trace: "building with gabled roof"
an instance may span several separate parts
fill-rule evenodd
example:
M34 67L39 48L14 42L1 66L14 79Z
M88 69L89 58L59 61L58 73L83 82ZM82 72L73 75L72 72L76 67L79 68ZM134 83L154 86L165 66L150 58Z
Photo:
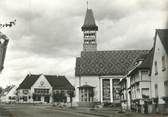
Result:
M0 102L3 103L16 103L16 98L17 100L16 96L16 92L17 86L13 85L9 85L11 86L8 86L4 89L3 90L0 96Z
M154 40L154 53L152 70L151 74L152 80L152 94L153 104L153 112L158 112L165 113L167 112L168 114L168 105L167 107L168 101L168 29L156 29Z
M128 100L130 101L128 105L130 105L132 110L136 110L138 112L142 112L144 113L148 111L148 109L143 107L145 105L151 101L151 72L152 68L153 54L154 53L153 48L152 48L150 52L147 54L138 59L135 66L137 66L127 74L127 77L129 77L130 84L131 85L127 87L129 91L127 91L127 94L130 99Z
M98 30L98 26L96 25L94 17L93 12L91 9L87 9L85 18L83 26L81 28L83 32L83 41L84 39L83 46L83 50L81 53L80 57L76 57L75 76L76 102L77 102L79 106L86 106L88 103L88 107L92 102L109 103L118 103L120 102L119 91L120 87L118 83L119 83L120 79L124 77L127 73L129 70L129 68L132 68L134 63L138 57L148 53L150 51L148 50L123 50L101 51L97 51L96 33ZM90 94L94 94L95 95L90 95ZM85 87L88 86L90 87Z
M153 48L147 54L143 54L136 59L127 73L124 78L121 79L119 85L120 83L121 88L120 92L121 100L121 104L123 111L129 110L135 110L138 112L144 112L144 110L143 106L145 101L150 101L151 95L151 71L152 67L153 51L154 53Z
M17 91L18 101L21 103L48 103L57 102L58 100L61 102L66 102L71 100L68 98L72 98L69 95L70 92L74 92L75 89L74 88L71 84L66 78L65 76L48 75L38 74L28 74L21 84L19 86L17 89ZM59 96L63 96L64 97L59 97Z

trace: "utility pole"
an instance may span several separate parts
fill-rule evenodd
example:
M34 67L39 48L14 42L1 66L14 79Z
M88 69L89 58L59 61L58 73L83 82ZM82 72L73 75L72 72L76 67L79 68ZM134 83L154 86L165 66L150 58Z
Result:
M7 47L9 40L9 38L4 34L0 31L0 73L1 73L4 67L3 64L4 66L4 62L6 53ZM0 29L7 27L11 27L16 24L16 20L15 20L13 21L12 21L8 23L0 24Z

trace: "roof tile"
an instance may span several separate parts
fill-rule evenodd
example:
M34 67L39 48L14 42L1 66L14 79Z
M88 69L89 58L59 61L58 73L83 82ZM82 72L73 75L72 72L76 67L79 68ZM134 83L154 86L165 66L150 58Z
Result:
M76 63L75 74L77 76L90 76L107 75L125 75L131 67L138 57L141 55L149 52L149 50L115 50L113 51L100 51L88 52L82 51L81 53L81 57L79 57L76 59Z
M44 75L50 84L53 88L53 89L57 89L62 90L62 89L67 90L74 90L74 88L71 84L67 79L65 76L48 75ZM19 86L18 89L30 89L31 87L37 80L40 76L41 75L37 75L29 74L31 75L27 75L25 79L23 81Z

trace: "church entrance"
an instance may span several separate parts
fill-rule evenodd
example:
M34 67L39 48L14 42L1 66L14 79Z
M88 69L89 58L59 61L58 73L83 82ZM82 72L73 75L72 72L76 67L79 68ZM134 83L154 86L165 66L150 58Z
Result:
M88 85L84 85L80 87L78 87L79 89L79 99L80 103L79 101L79 106L89 107L93 106L93 103L92 103L94 100L94 87Z
M93 102L94 93L93 89L95 88L93 87L88 85L84 85L80 87L79 88L80 98L80 102Z

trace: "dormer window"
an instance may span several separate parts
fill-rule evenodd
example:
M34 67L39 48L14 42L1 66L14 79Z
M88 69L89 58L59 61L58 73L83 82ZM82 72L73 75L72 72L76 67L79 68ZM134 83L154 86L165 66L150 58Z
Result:
M136 66L140 65L143 61L143 59L140 59L136 61L135 64Z

